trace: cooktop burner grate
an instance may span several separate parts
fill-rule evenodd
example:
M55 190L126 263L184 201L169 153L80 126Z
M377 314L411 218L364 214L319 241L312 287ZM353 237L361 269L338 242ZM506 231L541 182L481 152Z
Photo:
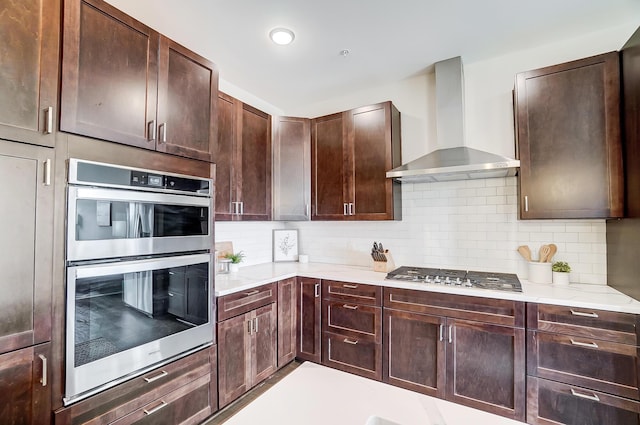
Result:
M457 287L468 287L513 292L522 292L522 287L517 275L513 274L457 270L429 268L412 267L402 266L388 273L386 279L412 282L416 282Z

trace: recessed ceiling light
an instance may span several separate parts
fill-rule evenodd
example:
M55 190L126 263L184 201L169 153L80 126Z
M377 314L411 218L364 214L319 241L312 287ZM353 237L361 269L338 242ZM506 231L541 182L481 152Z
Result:
M288 45L293 41L295 37L294 33L290 30L285 28L276 28L271 30L269 34L271 40L277 44L282 45Z

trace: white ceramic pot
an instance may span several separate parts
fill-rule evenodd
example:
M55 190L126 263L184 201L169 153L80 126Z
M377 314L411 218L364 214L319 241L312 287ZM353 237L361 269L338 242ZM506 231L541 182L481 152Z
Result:
M239 264L235 263L230 263L229 266L229 271L233 273L234 272L238 272L239 270Z
M553 284L556 285L568 285L569 283L569 279L570 273L566 272L558 272L554 271L552 272L553 276Z
M548 284L552 283L552 276L551 263L547 262L528 262L529 268L528 280L533 283L543 283Z

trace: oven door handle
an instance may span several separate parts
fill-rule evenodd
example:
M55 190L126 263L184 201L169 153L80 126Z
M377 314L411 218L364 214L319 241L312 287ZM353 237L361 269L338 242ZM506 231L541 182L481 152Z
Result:
M212 198L174 194L170 194L128 190L110 189L83 187L69 186L69 199L86 199L112 201L151 203L167 203L173 205L184 205L202 207L210 207L212 203Z

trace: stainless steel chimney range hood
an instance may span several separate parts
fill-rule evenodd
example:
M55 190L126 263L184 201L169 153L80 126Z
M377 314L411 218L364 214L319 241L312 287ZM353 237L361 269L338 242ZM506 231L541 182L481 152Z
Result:
M436 95L436 117L438 145L442 147L424 156L387 172L385 177L396 179L405 182L431 182L515 176L521 161L467 147L464 143L464 90L462 62L460 56L435 63Z

